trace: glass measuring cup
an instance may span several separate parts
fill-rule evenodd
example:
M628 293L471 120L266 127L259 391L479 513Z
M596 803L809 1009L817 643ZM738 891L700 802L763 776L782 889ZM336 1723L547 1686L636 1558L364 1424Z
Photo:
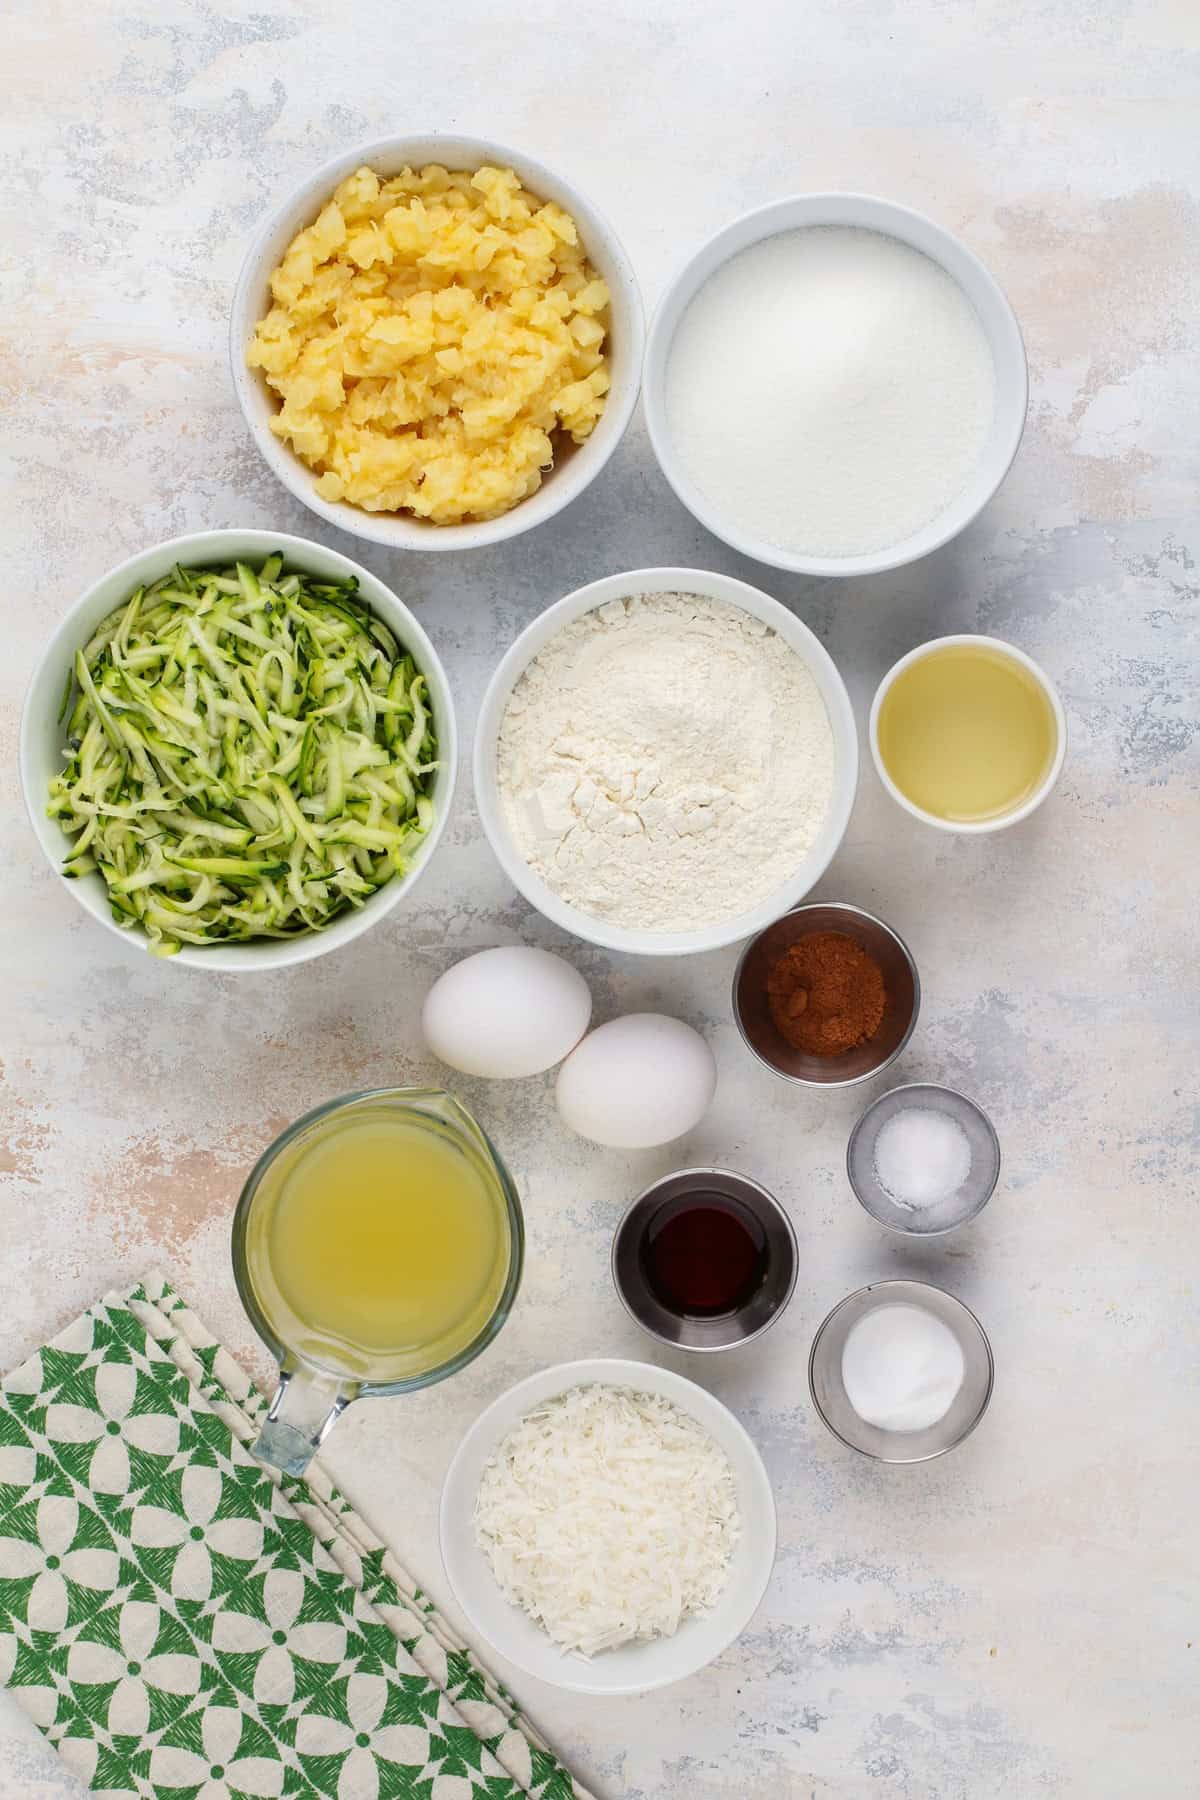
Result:
M524 1234L520 1200L508 1171L481 1126L458 1100L440 1089L374 1089L333 1100L297 1119L260 1157L241 1192L232 1227L232 1255L237 1290L255 1329L280 1364L279 1380L253 1454L287 1473L299 1476L347 1406L356 1399L404 1393L435 1383L464 1367L490 1343L512 1310L523 1264ZM414 1167L438 1169L472 1197L487 1245L458 1317L444 1303L436 1327L424 1335L414 1326L429 1279L428 1265L416 1279L404 1259L388 1260L387 1228L395 1223L394 1206L415 1218L437 1258L443 1303L462 1257L463 1243L437 1242L443 1219L435 1195L402 1195L405 1144ZM280 1268L294 1255L298 1231L313 1228L312 1193L321 1193L316 1158L334 1181L352 1134L375 1133L372 1193L381 1254L369 1262L370 1296L363 1309L374 1330L360 1343L331 1326L325 1303L346 1300L335 1290L346 1275L346 1257L372 1247L369 1233L331 1198L316 1218L307 1291ZM397 1317L395 1342L381 1341L393 1275ZM296 1210L302 1186L310 1196L307 1214ZM401 1149L391 1160L386 1153L389 1140Z

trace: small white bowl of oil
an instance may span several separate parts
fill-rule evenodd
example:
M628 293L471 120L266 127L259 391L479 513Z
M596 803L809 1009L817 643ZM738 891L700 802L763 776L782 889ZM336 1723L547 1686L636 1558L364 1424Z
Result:
M1004 829L1029 817L1051 792L1061 773L1067 748L1067 719L1058 691L1047 673L1025 652L1004 641L984 635L960 634L934 639L910 651L889 670L875 694L869 721L870 750L880 781L899 806L924 823L952 833L981 834Z

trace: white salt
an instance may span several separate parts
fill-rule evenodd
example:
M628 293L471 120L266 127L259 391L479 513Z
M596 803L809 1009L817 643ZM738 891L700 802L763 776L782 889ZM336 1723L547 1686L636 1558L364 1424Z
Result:
M972 1154L968 1136L955 1117L931 1107L909 1107L892 1114L881 1126L874 1143L874 1170L881 1187L896 1204L911 1210L920 1210L948 1199L960 1190L971 1172Z
M671 436L691 480L714 509L755 537L797 554L849 557L895 546L935 518L959 495L980 458L994 409L995 371L984 328L962 289L939 264L897 239L873 231L833 226L785 232L755 244L723 265L694 297L675 333L666 374L666 411Z
M925 1430L946 1416L962 1385L965 1371L963 1352L955 1335L944 1322L922 1307L902 1304L883 1305L864 1315L850 1330L843 1348L841 1375L846 1394L855 1412L867 1423L887 1431L908 1432Z

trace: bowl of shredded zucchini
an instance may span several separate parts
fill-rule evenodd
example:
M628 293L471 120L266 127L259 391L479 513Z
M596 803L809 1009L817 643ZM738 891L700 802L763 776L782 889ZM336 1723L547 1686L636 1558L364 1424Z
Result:
M147 551L104 576L65 617L34 674L22 723L21 772L31 821L49 860L89 912L152 955L223 971L275 968L320 955L367 930L408 893L429 861L448 816L457 758L454 715L446 677L433 646L411 612L376 578L344 556L304 539L259 531L217 531L181 538Z

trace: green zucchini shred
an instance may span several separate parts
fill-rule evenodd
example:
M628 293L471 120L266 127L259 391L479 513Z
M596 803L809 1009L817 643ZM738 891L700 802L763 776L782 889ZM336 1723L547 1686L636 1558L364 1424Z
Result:
M113 918L122 928L145 931L154 954L172 956L183 946L293 937L321 929L399 875L433 823L432 777L437 765L437 739L424 676L393 634L357 597L355 580L335 581L286 570L278 552L257 567L181 568L133 594L103 620L68 672L60 716L65 732L64 767L51 781L47 811L73 840L62 870L71 879L98 871L106 883Z

